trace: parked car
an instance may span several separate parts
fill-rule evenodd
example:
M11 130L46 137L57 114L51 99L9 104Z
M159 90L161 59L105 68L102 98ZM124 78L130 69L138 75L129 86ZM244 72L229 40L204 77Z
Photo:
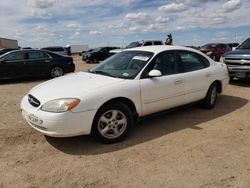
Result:
M75 66L71 57L62 56L49 51L39 50L16 50L4 54L0 56L0 79L6 79L22 77L39 76L43 75L52 77L52 78L56 77L61 76L65 73L74 72Z
M6 53L14 50L19 50L15 48L5 48L0 50L0 55L2 55Z
M64 137L88 134L91 134L101 141L110 143L123 140L131 130L137 118L157 112L183 105L197 101L201 101L204 107L210 109L214 107L217 99L217 94L223 92L228 83L229 79L226 64L215 62L199 51L190 48L162 45L164 46L151 46L128 49L111 57L89 70L89 72L81 72L52 80L41 84L30 90L24 97L21 102L22 115L27 122L36 130L46 135L54 137Z
M200 50L211 58L216 61L219 61L221 56L226 52L233 50L226 44L222 43L209 43L211 44L207 44L201 47Z
M133 48L137 47L148 46L159 45L163 45L163 42L162 41L154 40L146 40L144 41L145 40L141 41L132 42L127 46L126 47L126 48L115 49L110 51L109 53L109 57L117 53L121 52L125 49Z
M99 63L101 61L106 60L104 59L108 58L109 51L114 49L118 49L118 47L101 47L93 49L93 51L87 53L86 57L85 58L86 63Z
M228 67L230 78L232 81L235 77L238 78L245 78L250 77L250 38L249 38L246 40L233 51L225 53L222 59L222 60Z
M239 43L228 43L229 47L233 50L237 49L235 48L239 46Z
M82 51L81 57L82 55L82 61L86 61L86 58L88 54L94 50L95 49L91 49L87 51Z
M68 51L65 47L57 46L50 46L52 47L47 47L41 48L41 50L45 50L50 51L56 53L60 55L68 56L69 52Z

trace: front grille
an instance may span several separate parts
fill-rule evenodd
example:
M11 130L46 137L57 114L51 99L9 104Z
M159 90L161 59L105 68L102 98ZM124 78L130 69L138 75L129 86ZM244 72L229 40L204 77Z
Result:
M29 94L28 96L28 100L31 105L35 107L41 106L40 105L40 101L33 96Z

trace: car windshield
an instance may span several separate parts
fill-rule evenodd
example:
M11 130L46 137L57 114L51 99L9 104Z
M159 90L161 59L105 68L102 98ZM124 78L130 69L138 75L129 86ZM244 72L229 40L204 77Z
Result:
M89 70L90 73L99 74L100 74L113 77L127 79L134 79L151 58L154 54L152 52L140 51L124 51L119 53L112 56L101 63L94 67Z
M126 48L131 48L138 47L142 46L142 42L133 42L129 44Z
M236 48L239 49L250 49L250 38L248 39L242 43L239 47Z

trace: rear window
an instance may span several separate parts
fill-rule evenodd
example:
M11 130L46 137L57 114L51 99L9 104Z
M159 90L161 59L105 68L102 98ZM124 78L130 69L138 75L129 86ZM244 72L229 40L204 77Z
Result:
M154 45L162 45L162 42L160 41L154 41Z

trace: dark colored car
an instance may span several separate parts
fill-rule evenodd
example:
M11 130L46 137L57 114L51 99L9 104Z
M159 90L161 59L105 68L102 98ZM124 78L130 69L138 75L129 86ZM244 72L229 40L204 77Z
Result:
M201 51L207 55L211 58L216 61L219 61L221 56L226 52L230 51L232 50L228 44L220 43L209 43L211 44L207 44L201 47L200 50Z
M61 55L67 56L69 53L69 52L65 47L57 46L51 46L49 47L45 47L40 49L43 50L47 50L58 54Z
M239 43L227 43L232 50L239 46Z
M86 58L88 54L94 50L95 49L91 49L87 51L83 51L81 55L82 56L82 60L85 61L86 61Z
M223 58L223 62L226 63L229 72L230 80L233 80L233 78L243 78L250 77L250 38L249 38L246 40L233 51L225 53Z
M99 62L104 60L109 57L109 51L114 49L118 49L118 47L98 47L100 48L95 48L93 51L88 53L86 57L86 63L99 63Z
M0 56L0 78L3 79L22 77L41 76L48 76L53 78L61 76L65 73L74 72L75 68L75 64L73 62L73 58L59 55L52 52L41 50L16 50L4 54Z
M0 50L0 55L2 55L6 53L14 50L19 50L15 48L5 48Z

